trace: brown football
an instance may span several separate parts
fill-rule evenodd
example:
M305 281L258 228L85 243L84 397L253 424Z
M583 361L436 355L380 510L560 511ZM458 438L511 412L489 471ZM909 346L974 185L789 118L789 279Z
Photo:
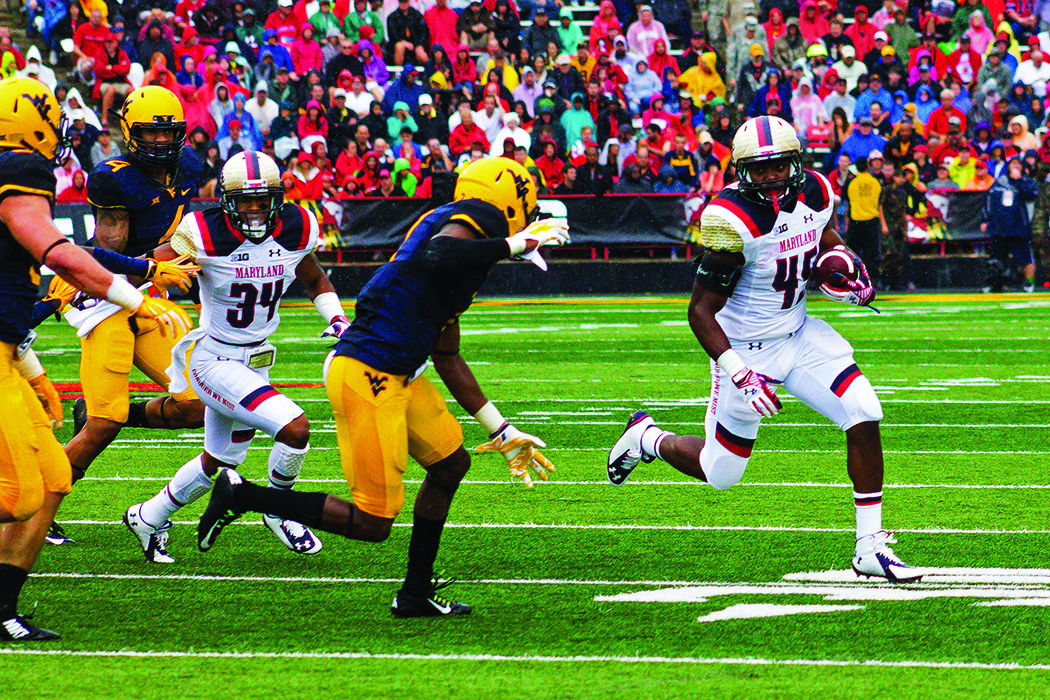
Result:
M852 256L846 251L832 248L822 253L817 259L814 271L814 277L817 283L821 285L825 284L834 289L846 289L843 280L854 281L858 279L859 269L854 263Z

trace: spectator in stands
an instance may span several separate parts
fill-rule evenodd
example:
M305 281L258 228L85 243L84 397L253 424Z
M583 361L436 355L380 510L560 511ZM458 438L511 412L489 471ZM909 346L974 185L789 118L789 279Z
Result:
M927 183L929 190L952 190L957 191L960 189L958 184L950 178L949 169L952 162L952 158L946 158L936 166L936 177Z
M354 0L353 9L346 14L343 23L343 33L354 45L362 39L360 30L362 26L370 26L374 32L372 39L382 46L386 43L385 28L381 16L377 11L370 9L367 0Z
M926 143L925 139L915 132L913 117L905 116L898 125L898 131L888 141L884 149L887 160L899 168L913 161L915 148Z
M581 131L584 126L590 127L593 133L595 125L592 117L584 108L584 95L578 92L572 95L570 108L563 113L559 121L565 131L567 143L575 143L580 137Z
M299 33L300 26L306 18L297 16L293 9L293 0L278 0L276 9L269 14L264 24L264 29L275 32L281 45L290 50Z
M662 39L665 43L669 41L666 30L663 24L654 18L651 7L647 5L640 5L638 9L638 19L630 25L626 33L629 49L640 55L647 56L653 52L657 40Z
M664 156L664 163L674 169L676 178L690 189L696 188L699 184L699 179L701 168L696 156L686 149L686 139L684 135L679 134L674 137L674 148Z
M1031 178L1023 175L1023 163L1016 156L1008 162L1006 174L997 178L989 190L982 216L981 231L990 236L988 271L983 291L1002 291L1004 281L1013 274L1011 268L1020 268L1024 279L1023 285L1026 292L1034 291L1035 266L1032 245L1032 225L1027 206L1039 195L1039 185Z
M995 37L989 26L991 22L990 14L987 18L985 15L988 11L986 7L982 4L979 10L974 10L969 13L968 20L968 27L963 35L970 38L972 49L980 54L984 54L992 43Z
M402 129L407 127L413 134L418 131L418 127L414 119L411 115L411 111L406 103L402 101L397 101L393 107L393 115L387 119L387 133L392 141L398 140Z
M180 57L180 69L175 75L176 82L180 85L189 86L195 89L203 86L203 77L197 70L197 63L193 56L187 54ZM118 46L114 38L114 44ZM107 43L107 54L108 52L108 41Z
M1050 79L1050 65L1044 61L1044 53L1038 48L1033 48L1029 59L1021 62L1015 76L1015 81L1031 88L1034 94L1039 97L1045 97L1047 83Z
M553 140L547 140L542 142L542 155L535 161L549 189L553 190L559 187L564 181L564 176L565 162L559 157L557 145Z
M228 134L218 140L219 149L220 155L223 161L227 160L230 156L242 151L253 150L254 146L252 141L242 133L240 122L234 119L227 124Z
M611 46L614 40L611 30L618 36L623 34L622 26L617 16L615 6L612 0L601 0L598 15L593 19L589 33L589 46L592 53L600 52L599 41ZM576 46L580 40L571 45Z
M247 104L246 108L253 118L262 136L269 137L271 123L279 114L279 107L277 102L269 98L269 90L265 81L261 81L256 85L254 99Z
M628 74L628 82L624 90L631 111L640 115L653 94L659 92L661 85L659 77L648 68L648 63L646 59L639 59L632 72Z
M834 81L834 91L829 94L824 98L823 103L824 110L829 120L836 109L841 109L845 115L853 115L855 110L856 98L849 94L847 90L847 82L845 78L840 77L836 77Z
M560 99L563 108L568 108L572 96L577 93L582 94L585 90L584 82L578 71L571 64L571 60L568 55L562 54L557 57L555 70L551 72L548 79L553 81L557 87L557 95ZM652 77L656 85L651 92L659 89L659 79L654 73Z
M97 165L107 159L116 156L120 154L120 150L115 143L112 142L110 134L108 130L103 130L98 133L97 138L90 151L90 161L93 165Z
M488 153L490 149L490 142L482 129L475 123L468 103L461 103L459 109L460 123L452 129L449 139L449 149L451 154L457 158L471 149L474 143L479 143L484 151Z
M799 30L799 23L797 18L792 17L787 20L785 33L776 41L771 49L771 62L785 71L799 59L805 59L808 46L806 41Z
M816 128L823 131L827 120L824 114L824 107L822 102L813 91L812 81L808 78L803 78L799 83L797 92L792 96L790 101L791 113L794 119L794 125L804 146L807 142L810 128Z
M609 169L599 164L599 151L596 144L592 143L585 147L585 163L576 168L575 192L579 194L585 194L601 196L609 192L613 184Z
M987 191L996 179L989 174L987 156L979 156L975 161L975 176L960 189L967 191Z
M848 155L851 161L855 163L863 156L867 162L867 155L873 150L882 151L886 143L885 139L873 132L873 125L870 116L859 118L856 127L842 145L838 153Z
M43 65L39 48L33 44L26 52L25 61L25 68L15 73L19 77L29 77L45 84L53 91L57 83L54 71L50 68Z
M946 89L940 93L940 106L931 112L926 129L927 136L931 138L935 137L942 138L948 133L949 129L954 123L949 121L953 117L958 120L958 126L961 131L966 132L966 115L952 104L956 95L951 91Z
M521 47L521 28L519 20L512 10L509 0L496 0L492 17L493 34L502 50L512 56L517 56Z
M83 82L88 83L92 82L94 66L97 58L104 53L104 46L105 38L110 35L110 30L103 24L103 13L99 10L93 10L89 15L89 21L76 27L73 37L73 52L76 58L75 67ZM24 59L22 65L18 68L24 68Z
M512 95L515 102L519 101L524 103L527 112L530 117L534 116L534 106L538 98L543 95L543 90L540 84L536 80L535 70L527 66L522 69L523 82L513 90Z
M1029 131L1028 120L1026 116L1022 115L1018 115L1009 120L1009 132L1012 137L1014 147L1022 152L1030 150L1037 150L1040 144L1037 138Z
M637 163L631 163L624 166L623 171L623 175L613 187L612 192L615 194L626 194L635 195L652 193L652 186L650 182L642 178L642 174L641 169Z
M749 15L744 21L742 25L734 30L729 40L727 50L727 75L729 79L729 87L731 91L736 87L741 73L756 55L754 47L757 45L763 57L767 51L763 48L766 44L765 30L760 26L756 17Z
M964 146L959 151L957 156L953 158L949 167L949 176L961 189L974 178L976 171L976 164L977 160L968 146Z
M282 68L286 69L292 79L298 80L299 76L295 71L294 63L289 48L282 44L279 34L274 29L266 29L264 33L265 44L260 48L257 59L261 62L265 53L270 53L274 63L277 67L278 71Z
M471 0L468 7L460 13L456 27L459 34L459 43L467 45L470 50L479 50L487 46L493 38L493 23L491 15L483 6L480 0Z
M150 65L154 63L152 57L159 52L165 59L165 67L177 65L175 58L173 43L164 35L164 28L161 22L155 19L147 25L145 35L139 40L137 48L140 58L150 57Z
M754 43L750 48L751 59L741 70L737 78L737 85L735 99L738 107L746 114L753 103L757 92L768 83L768 77L769 73L776 70L764 57L764 50L760 44Z
M832 17L829 22L829 29L828 33L821 37L821 41L827 49L830 61L834 64L840 61L844 57L843 49L848 46L853 50L854 58L856 55L856 49L853 45L852 39L844 33L844 26L842 21L837 17Z
M675 170L669 165L664 164L659 171L659 180L653 184L653 192L661 194L678 194L690 192L690 188L681 182L676 176Z
M766 73L766 82L756 92L747 113L749 117L755 117L766 113L767 106L771 98L776 98L782 111L784 118L791 122L792 116L789 107L785 108L791 98L791 88L790 83L781 80L783 74L777 69L771 67Z
M868 71L867 67L863 62L856 59L856 52L852 45L844 45L841 49L841 59L832 65L832 69L835 70L838 76L845 79L847 83L847 90L852 93L858 85L858 81L860 77L866 75Z
M959 40L957 50L948 55L949 75L969 87L974 86L977 74L983 63L979 53L973 50L970 36L964 35Z
M324 66L322 53L320 45L314 40L315 28L310 23L305 23L300 26L298 35L289 49L292 59L295 72L300 75L304 75L311 70L322 70Z
M428 61L425 47L430 46L429 31L422 14L410 5L411 0L398 0L397 9L387 17L387 35L390 46L392 58L395 65L404 65L406 60L414 60L424 64Z
M56 197L55 203L87 203L88 199L87 186L86 188L87 177L83 170L78 168L73 173L71 180L70 185L62 190Z
M452 8L448 7L447 0L436 0L435 4L426 11L423 16L428 29L431 44L440 44L448 55L454 53L459 43L457 27L458 15Z
M511 139L515 146L524 146L527 150L531 145L531 139L529 133L520 127L520 120L518 116L515 112L511 112L504 115L503 120L504 125L490 141L492 144L503 144L507 139ZM495 145L490 155L494 156L499 155L495 150Z

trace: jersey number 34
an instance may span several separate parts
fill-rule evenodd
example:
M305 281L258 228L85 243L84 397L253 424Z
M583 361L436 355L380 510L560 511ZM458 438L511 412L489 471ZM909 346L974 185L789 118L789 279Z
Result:
M241 329L250 327L254 321L257 306L267 311L267 321L272 320L283 293L284 280L280 279L275 282L269 282L262 284L261 288L251 283L236 283L231 286L231 298L240 299L235 308L228 309L227 320L232 327Z

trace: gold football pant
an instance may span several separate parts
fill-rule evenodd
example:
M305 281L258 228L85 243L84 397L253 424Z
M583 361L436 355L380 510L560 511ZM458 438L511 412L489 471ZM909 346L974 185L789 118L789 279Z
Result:
M163 337L156 322L132 317L131 312L122 310L102 321L85 337L81 338L81 353L80 375L88 416L107 419L119 423L127 422L129 407L129 377L132 367L137 367L152 380L167 390L169 383L166 371L171 363L171 349L193 326L192 320L182 308L169 300L163 299L180 321L173 336ZM191 388L172 396L178 401L194 400L196 396Z
M45 492L68 494L71 488L71 475L70 464L62 447L53 434L50 421L33 390L13 365L16 348L15 344L0 342L0 404L3 408L0 414L0 504L18 520L28 519L42 507Z
M356 506L365 512L378 517L393 518L399 513L404 503L403 476L410 456L425 468L455 453L463 443L462 428L449 411L443 398L429 380L422 376L407 384L405 375L392 375L381 372L353 358L337 355L331 363L326 380L326 390L334 414L342 467Z

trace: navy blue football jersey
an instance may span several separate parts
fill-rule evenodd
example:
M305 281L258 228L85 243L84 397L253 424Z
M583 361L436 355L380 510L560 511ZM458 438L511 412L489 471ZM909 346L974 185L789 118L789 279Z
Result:
M19 343L23 341L31 328L30 319L38 289L32 278L31 272L36 265L36 261L14 238L9 228L0 221L0 342ZM6 151L0 153L0 201L12 195L39 195L53 202L56 182L51 164L44 158L36 153Z
M497 208L480 200L470 199L451 203L432 210L415 222L391 260L379 268L361 291L357 299L354 319L336 347L336 354L352 357L378 370L395 375L410 375L426 361L444 328L467 310L492 268L458 271L454 274L433 272L424 264L423 256L432 238L446 225L453 222L467 226L487 238L506 238L508 231L507 219Z
M122 154L108 159L95 166L88 179L87 185L89 202L96 208L124 208L130 212L128 241L122 253L134 257L146 254L168 240L188 210L191 200L198 196L201 166L192 148L183 147L174 181L166 187L151 179L146 170L132 155Z

